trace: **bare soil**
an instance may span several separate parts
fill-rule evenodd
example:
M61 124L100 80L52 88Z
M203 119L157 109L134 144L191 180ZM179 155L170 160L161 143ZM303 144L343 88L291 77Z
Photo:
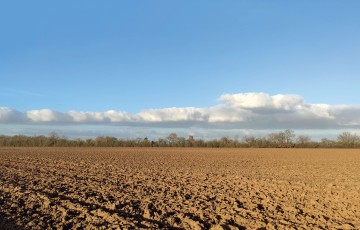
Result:
M360 229L360 150L332 149L201 149L179 148L0 148L0 228L13 229L138 229L146 228L167 229Z

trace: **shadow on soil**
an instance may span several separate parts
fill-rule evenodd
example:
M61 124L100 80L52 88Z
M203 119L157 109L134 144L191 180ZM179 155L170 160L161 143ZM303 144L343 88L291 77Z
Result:
M3 230L24 230L26 229L22 227L17 225L11 221L1 216L0 217L0 229Z
M150 228L140 222L145 222L153 224L158 226L158 228L165 229L184 229L182 228L174 227L167 223L147 218L146 218L140 214L134 214L126 212L123 211L119 209L115 209L113 210L97 204L93 204L83 201L78 200L67 196L66 195L47 193L42 193L50 197L57 197L61 199L59 200L67 200L75 204L79 204L84 207L85 207L89 210L94 210L98 209L102 211L106 212L110 214L117 214L122 217L127 218L134 220L133 222L137 227L142 228ZM137 207L132 204L133 208L137 209Z

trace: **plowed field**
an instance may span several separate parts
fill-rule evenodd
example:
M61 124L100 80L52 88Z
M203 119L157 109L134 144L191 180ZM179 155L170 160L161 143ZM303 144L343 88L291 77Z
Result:
M360 229L360 150L328 149L204 149L178 148L0 148L0 220L2 228L11 228L16 226L27 229L140 229L144 228L169 229Z

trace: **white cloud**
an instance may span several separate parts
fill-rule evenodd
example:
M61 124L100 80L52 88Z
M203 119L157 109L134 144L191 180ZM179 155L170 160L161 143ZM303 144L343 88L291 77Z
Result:
M106 120L110 120L109 121L114 123L119 122L132 122L137 120L135 117L135 115L125 112L113 110L109 110L109 111L104 112L104 116Z
M99 112L84 112L72 111L67 112L74 122L83 123L103 122L105 121L105 117L104 117L103 113Z
M211 123L225 123L230 122L228 123L239 122L244 122L250 118L251 114L251 112L241 108L237 108L232 106L222 104L217 106L206 109L206 111L208 114L208 122Z
M270 95L263 93L244 93L242 94L225 94L220 97L219 100L230 106L248 109L259 108L266 107L270 107L272 103L272 98Z
M298 107L303 105L305 103L301 97L297 95L286 95L280 94L272 96L265 93L244 93L240 94L225 94L220 97L220 101L222 101L226 104L231 105L229 106L236 107L246 109L269 109L288 110L292 110Z
M131 113L123 111L111 110L103 112L91 112L79 111L59 112L48 109L36 110L32 110L22 113L6 107L0 108L0 122L7 124L25 123L32 124L40 124L44 123L49 124L111 124L128 126L159 127L167 128L182 127L195 127L225 129L280 129L284 128L301 129L356 128L360 127L360 105L341 105L313 104L307 103L300 95L287 95L281 94L275 95L271 95L264 93L242 93L238 94L224 94L219 98L220 104L211 107L203 108L186 107L184 108L172 108L152 109L144 110L138 113Z
M309 111L313 114L320 118L326 118L332 120L336 118L330 113L331 106L326 104L314 104L309 106Z
M20 112L10 108L4 107L0 107L0 123L19 123L24 122L26 118L25 118L24 114Z
M336 105L338 106L333 106L329 108L330 113L335 117L337 122L340 126L349 127L355 126L360 127L360 105Z
M43 109L41 110L31 110L27 112L26 113L27 118L31 121L34 122L60 122L60 123L64 122L68 122L72 121L70 116L68 114L64 113L57 112L49 109Z
M208 120L208 115L204 113L203 109L195 108L191 107L183 108L177 108L173 107L175 108L155 109L145 110L137 114L138 118L142 121L147 122L164 122L162 121L168 122L189 121L199 121L199 122Z

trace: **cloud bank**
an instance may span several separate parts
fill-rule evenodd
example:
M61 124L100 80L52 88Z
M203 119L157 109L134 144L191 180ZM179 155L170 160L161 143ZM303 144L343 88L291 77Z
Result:
M223 94L219 99L219 104L211 107L203 108L188 107L180 108L175 107L171 108L153 109L144 110L137 113L131 113L124 111L110 110L103 112L89 112L79 111L59 112L49 109L33 110L22 112L6 107L0 107L0 123L5 124L52 124L56 125L69 124L88 124L117 125L147 127L161 127L165 128L186 127L212 128L225 129L281 129L285 128L298 129L317 129L360 128L360 105L341 105L315 104L307 103L300 95L285 95L283 94L271 95L264 93L240 93L238 94Z

